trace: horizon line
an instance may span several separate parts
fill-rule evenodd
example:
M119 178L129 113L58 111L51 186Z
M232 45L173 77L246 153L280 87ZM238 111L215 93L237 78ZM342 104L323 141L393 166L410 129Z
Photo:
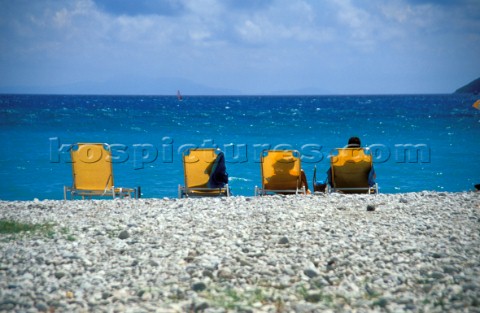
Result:
M430 93L426 92L427 93L353 93L350 94L346 93L320 93L316 94L310 93L300 93L296 94L292 93L264 94L227 94L200 94L182 94L183 101L187 97L290 97L301 96L310 97L321 96L319 97L328 96L401 96L432 95L471 95L473 96L478 94L474 93L463 92L437 93ZM172 97L177 98L176 92L171 94L154 94L147 93L143 94L127 93L124 94L120 93L115 94L113 93L60 93L44 92L46 93L38 92L27 93L21 92L0 92L0 96L16 95L35 96L124 96L139 97L143 96L148 97Z

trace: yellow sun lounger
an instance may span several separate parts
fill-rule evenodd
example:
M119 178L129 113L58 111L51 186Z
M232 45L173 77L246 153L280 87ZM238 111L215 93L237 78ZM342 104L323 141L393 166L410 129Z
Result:
M114 198L118 197L121 198L129 197L140 198L140 188L119 188L114 185L113 168L111 160L111 152L110 148L107 144L97 143L79 143L72 146L70 153L71 154L73 181L72 187L64 186L64 198L66 201L68 193L71 200L78 196L85 198L99 197L106 196Z
M300 153L295 150L264 150L261 155L261 176L262 184L261 188L255 186L255 196L262 195L266 195L270 193L277 193L286 194L290 193L295 194L306 194L306 190L304 186L301 186L301 170Z
M378 186L376 183L371 186L369 182L369 175L373 168L372 155L368 153L362 148L336 148L338 155L331 155L331 170L333 187L329 185L327 190L330 192L355 193L378 193Z
M227 182L221 187L210 187L211 177L220 162L225 161L219 159L224 157L219 149L209 148L198 148L194 149L190 149L184 152L182 157L184 172L184 180L185 186L178 185L178 198L187 197L230 196L230 190Z

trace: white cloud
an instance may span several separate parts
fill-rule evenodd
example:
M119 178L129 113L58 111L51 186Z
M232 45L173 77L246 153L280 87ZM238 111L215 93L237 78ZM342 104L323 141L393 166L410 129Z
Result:
M215 0L185 0L185 6L187 9L186 13L190 15L194 15L203 19L214 18L219 18L223 11L223 7L219 1Z
M265 41L265 34L263 30L264 29L268 27L269 25L264 24L262 28L258 23L248 19L244 21L241 24L236 27L236 30L240 37L245 41L249 43L260 43Z
M0 67L6 75L0 78L0 85L48 83L118 77L128 80L133 72L138 76L173 76L177 75L213 86L228 88L240 88L246 93L261 90L274 90L295 86L325 84L334 92L341 93L349 78L362 76L368 70L370 77L380 77L379 86L391 75L417 75L418 68L428 68L437 75L464 76L480 71L478 56L480 52L480 19L474 11L480 12L478 2L463 0L463 5L399 0L361 2L345 0L272 0L268 1L196 0L142 1L142 8L129 12L129 6L115 7L116 2L111 0L75 0L59 1L47 0L10 2L0 0ZM407 89L413 78L395 84ZM456 63L461 63L455 75L449 73ZM405 68L394 66L392 62L403 62Z

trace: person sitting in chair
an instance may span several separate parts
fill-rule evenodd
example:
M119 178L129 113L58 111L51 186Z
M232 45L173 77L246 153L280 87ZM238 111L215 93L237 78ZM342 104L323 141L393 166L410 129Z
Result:
M359 137L354 136L349 138L347 145L345 148L360 148L361 146L361 141ZM372 168L369 174L368 180L371 187L375 185L375 182L376 174L374 169L372 165ZM332 173L331 166L327 171L327 182L332 188L333 186L332 177ZM314 188L315 191L325 191L326 185L326 183L320 182L320 183L315 185Z

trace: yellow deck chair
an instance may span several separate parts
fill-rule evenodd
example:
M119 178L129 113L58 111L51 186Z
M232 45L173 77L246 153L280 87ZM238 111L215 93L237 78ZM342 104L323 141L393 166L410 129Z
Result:
M333 187L328 186L328 191L331 192L354 193L378 193L378 185L370 186L368 180L369 174L373 166L372 159L372 155L362 148L337 148L336 150L338 154L331 156L331 160L332 181Z
M189 197L230 196L230 190L228 184L221 188L209 188L208 183L219 152L222 152L218 149L210 148L197 148L184 151L182 158L184 171L184 182L185 186L178 185L178 198Z
M301 170L300 153L295 150L264 150L261 155L261 176L262 184L261 188L255 186L255 196L274 193L289 194L287 193L297 194L301 193L306 194L305 186L301 186Z
M87 198L107 196L112 198L121 197L119 198L130 197L139 198L140 194L140 188L123 188L115 187L114 183L113 170L111 159L111 152L110 148L107 144L97 143L80 143L72 145L70 153L72 164L73 186L64 186L64 199L66 200L68 194L72 200L78 195L84 199Z

